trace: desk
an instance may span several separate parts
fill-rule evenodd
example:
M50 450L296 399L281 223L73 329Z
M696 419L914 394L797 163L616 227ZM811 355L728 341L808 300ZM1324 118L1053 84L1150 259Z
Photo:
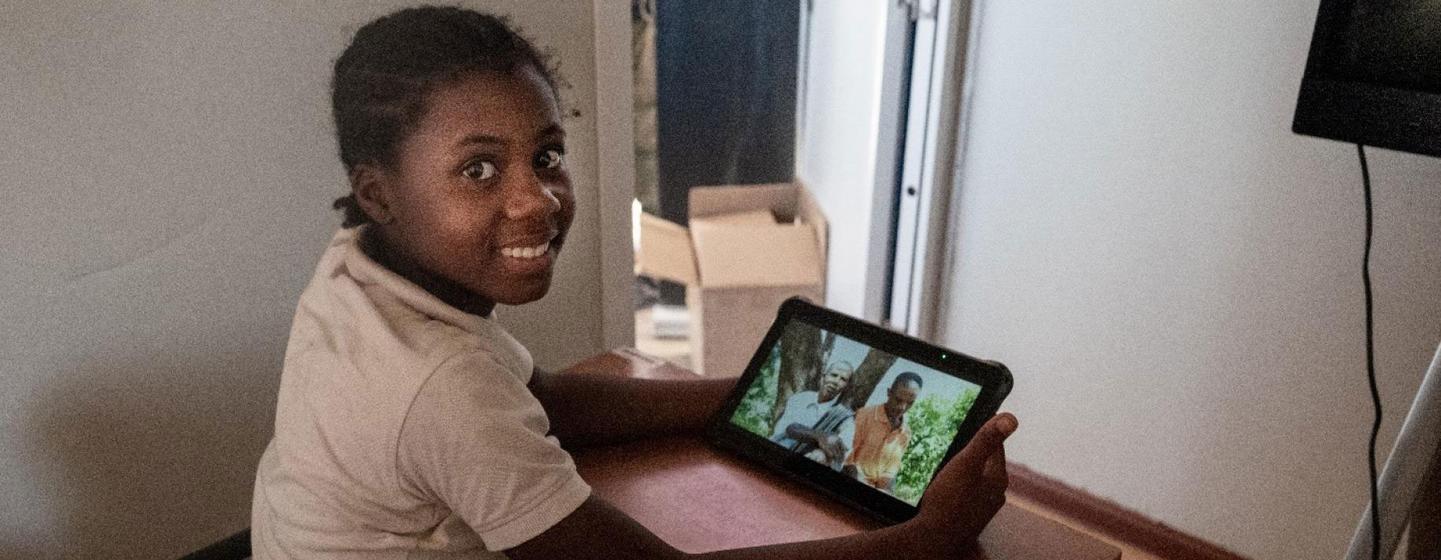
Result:
M672 545L688 553L835 537L879 527L877 522L807 488L714 449L697 438L667 438L585 450L574 454L579 471L595 492ZM1051 520L1006 504L981 535L978 560L1119 560L1120 550ZM625 348L593 357L565 370L572 373L612 374L648 378L696 378L693 373Z

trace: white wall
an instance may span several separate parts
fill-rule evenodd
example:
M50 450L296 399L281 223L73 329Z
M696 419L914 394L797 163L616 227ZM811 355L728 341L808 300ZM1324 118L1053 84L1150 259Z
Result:
M826 305L846 313L879 321L883 302L889 232L900 118L897 113L903 72L903 42L894 35L903 31L904 11L894 3L863 1L810 1L808 43L804 47L797 155L797 175L812 191L830 223L827 262Z
M402 2L312 3L186 3L116 2L13 3L0 10L0 185L5 195L0 211L0 406L0 558L173 558L247 526L253 467L270 434L276 387L293 306L338 218L328 204L346 188L331 129L327 90L331 64L357 27ZM532 308L502 310L503 318L533 351L542 367L558 367L622 339L630 318L628 305L603 307L602 293L629 295L626 232L604 245L598 233L604 223L629 223L624 205L604 211L598 203L626 177L598 170L598 112L629 138L628 99L619 105L597 94L597 82L629 82L629 74L597 76L596 28L628 38L624 3L512 1L484 3L506 13L557 56L568 84L563 100L581 114L568 122L572 168L581 208L550 296ZM629 150L619 150L614 164L629 169Z
M1318 2L1164 1L982 1L972 103L957 213L942 343L1009 364L1016 377L1016 391L1005 407L1018 413L1022 428L1009 446L1010 458L1253 558L1340 558L1367 500L1365 450L1372 416L1365 378L1361 264L1363 215L1359 168L1353 145L1293 135L1289 130ZM1441 332L1441 160L1375 149L1371 154L1377 228L1373 260L1376 300L1377 369L1388 412L1380 449L1384 458Z

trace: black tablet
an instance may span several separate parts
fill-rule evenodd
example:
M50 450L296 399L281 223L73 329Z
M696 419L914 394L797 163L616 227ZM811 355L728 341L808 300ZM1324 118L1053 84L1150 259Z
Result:
M939 466L965 446L984 422L993 416L1012 386L1011 374L1004 366L936 346L797 299L786 300L776 319L723 407L709 425L708 436L711 443L804 482L884 521L897 522L914 517L920 500Z

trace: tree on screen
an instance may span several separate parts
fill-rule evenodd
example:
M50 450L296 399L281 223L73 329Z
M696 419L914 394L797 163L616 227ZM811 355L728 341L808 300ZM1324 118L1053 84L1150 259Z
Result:
M770 437L776 419L772 415L774 408L781 351L775 347L762 366L759 374L747 390L732 417L732 423L762 437Z
M813 326L798 322L791 322L782 333L779 342L780 361L777 376L777 382L770 420L771 425L777 421L783 412L786 401L796 392L816 389L822 369L827 362L835 341L835 335Z
M912 504L917 503L923 490L943 458L946 451L974 403L979 392L973 387L952 399L931 395L921 399L906 413L906 420L911 432L911 440L902 459L902 466L896 477L895 496Z
M849 385L840 397L842 403L846 404L853 410L863 407L881 379L898 358L891 354L879 350L871 349L858 365Z

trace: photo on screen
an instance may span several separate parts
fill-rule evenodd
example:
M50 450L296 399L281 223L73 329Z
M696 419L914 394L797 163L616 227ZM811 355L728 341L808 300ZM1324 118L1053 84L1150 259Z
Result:
M888 493L909 504L916 505L979 393L980 386L807 324L794 321L787 325L731 417L730 422L779 446Z

